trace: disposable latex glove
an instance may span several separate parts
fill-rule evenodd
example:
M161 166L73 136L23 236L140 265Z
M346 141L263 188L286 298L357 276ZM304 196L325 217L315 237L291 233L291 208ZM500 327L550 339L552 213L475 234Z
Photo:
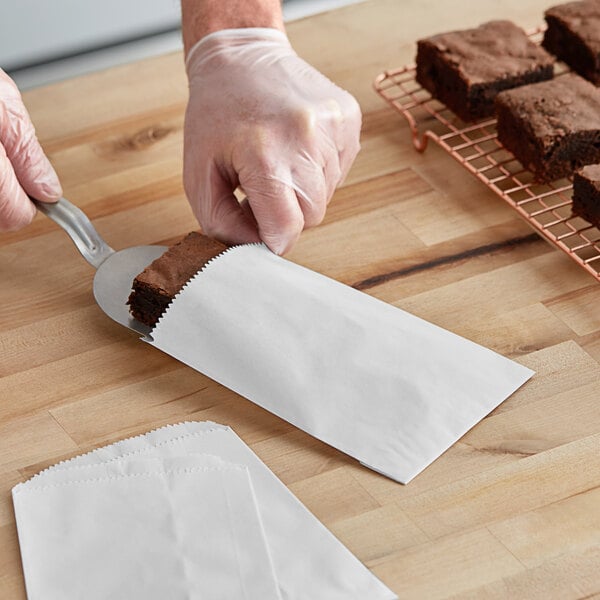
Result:
M37 211L27 194L39 200L51 202L61 197L62 191L58 178L43 151L36 137L34 128L15 84L7 74L0 69L0 231L7 231L19 229L30 223Z
M189 78L190 94L186 115L184 137L184 185L190 204L205 233L227 242L243 243L262 240L275 252L281 254L290 249L304 228L320 224L335 189L345 178L358 151L361 120L360 108L355 99L297 56L285 35L276 29L251 28L225 30L207 35L190 50L186 63ZM233 193L239 185L247 199L239 203Z

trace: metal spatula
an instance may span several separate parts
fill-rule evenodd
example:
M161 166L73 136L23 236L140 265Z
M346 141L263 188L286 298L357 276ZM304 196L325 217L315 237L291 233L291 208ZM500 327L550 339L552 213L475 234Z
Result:
M83 211L62 197L57 203L44 203L32 199L38 209L65 230L88 263L97 269L93 284L93 290L96 301L103 311L116 322L144 335L150 332L151 328L139 322L130 315L127 303L134 277L168 248L164 246L137 246L118 251L113 250L101 237Z

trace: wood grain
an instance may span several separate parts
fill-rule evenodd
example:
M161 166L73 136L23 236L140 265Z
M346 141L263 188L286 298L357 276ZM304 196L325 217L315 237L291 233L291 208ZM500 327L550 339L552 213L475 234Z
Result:
M600 597L600 286L572 262L537 237L506 205L435 146L421 155L413 150L406 125L374 93L370 83L380 71L412 62L417 37L495 18L510 18L525 27L539 26L548 1L482 0L475 11L467 0L448 5L409 0L374 0L289 24L289 36L299 53L359 99L364 115L361 152L344 186L338 190L322 226L305 232L289 259L338 279L513 358L537 371L534 378L468 433L406 487L386 479L145 344L104 316L94 303L91 288L93 271L79 256L68 237L41 215L28 229L0 236L0 598L25 598L9 488L52 463L121 438L186 419L210 419L229 424L333 533L403 598L575 599ZM84 209L113 248L173 241L196 226L181 186L182 124L187 92L181 54L174 53L28 92L24 96L42 142L61 176L66 196Z

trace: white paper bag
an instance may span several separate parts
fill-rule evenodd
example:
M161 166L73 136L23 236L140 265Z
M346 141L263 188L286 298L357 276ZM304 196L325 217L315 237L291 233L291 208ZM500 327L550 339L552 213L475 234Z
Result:
M281 598L247 468L227 463L218 458L196 454L184 457L164 458L131 457L127 460L48 473L14 489L13 497L26 584L29 599L105 599L109 598L148 599L180 599Z
M50 467L14 489L34 488L112 474L127 474L136 468L137 461L155 458L166 462L171 456L180 461L187 457L212 455L230 464L242 465L248 469L280 593L285 600L313 600L318 597L333 600L392 600L398 597L385 586L318 521L230 428L210 422L188 422L169 426L95 450L89 453Z
M151 344L318 438L399 482L409 481L533 375L530 370L487 349L356 290L276 256L261 244L233 247L212 261L183 288L151 333Z

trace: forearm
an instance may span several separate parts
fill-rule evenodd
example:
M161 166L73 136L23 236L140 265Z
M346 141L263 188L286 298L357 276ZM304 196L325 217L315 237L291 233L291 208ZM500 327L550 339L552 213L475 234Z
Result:
M185 54L199 40L210 33L224 29L236 28L259 27L275 28L284 31L282 12L280 0L182 0L182 29Z

